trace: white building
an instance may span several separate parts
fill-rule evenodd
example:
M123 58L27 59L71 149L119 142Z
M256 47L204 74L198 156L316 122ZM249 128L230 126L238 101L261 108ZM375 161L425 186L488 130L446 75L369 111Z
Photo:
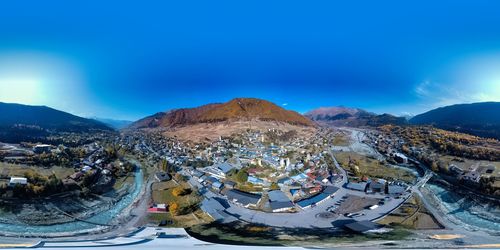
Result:
M18 184L21 185L27 185L28 181L27 182L27 178L21 177L11 177L9 182L9 186L14 186Z
M38 154L45 153L43 152L48 153L51 151L51 147L53 146L45 144L44 144L41 144L37 145L33 147L33 151Z

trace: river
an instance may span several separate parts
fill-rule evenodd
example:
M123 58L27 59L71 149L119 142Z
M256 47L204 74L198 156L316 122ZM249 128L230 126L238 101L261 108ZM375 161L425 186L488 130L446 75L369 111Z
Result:
M496 205L485 203L478 203L473 199L466 196L455 193L440 185L428 183L426 185L426 189L430 191L434 197L438 199L439 204L439 209L447 215L452 222L459 224L472 230L484 230L496 232L500 232L500 208Z
M9 234L33 236L41 235L54 234L83 233L94 230L99 227L104 228L104 226L98 226L98 225L81 221L75 221L71 222L52 225L35 226L20 224L14 224L0 223L0 232L4 234ZM99 224L109 224L127 207L131 205L139 194L143 184L143 173L141 169L137 167L134 178L134 184L129 193L124 196L110 209L86 219L87 221Z

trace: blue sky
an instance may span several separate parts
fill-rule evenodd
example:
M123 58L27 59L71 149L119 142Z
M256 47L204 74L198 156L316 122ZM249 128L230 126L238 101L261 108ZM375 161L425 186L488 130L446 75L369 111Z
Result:
M80 115L133 120L160 111L183 107L192 107L212 102L224 102L236 97L255 97L267 99L287 108L303 112L319 107L340 105L358 107L378 113L415 114L440 106L457 103L500 100L500 1L346 1L339 3L327 1L156 1L128 3L124 1L12 1L0 4L0 101L47 105Z

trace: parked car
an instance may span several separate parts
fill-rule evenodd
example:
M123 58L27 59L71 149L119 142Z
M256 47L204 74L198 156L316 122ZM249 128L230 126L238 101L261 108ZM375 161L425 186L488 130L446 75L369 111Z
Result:
M327 208L328 213L329 212L333 212L332 213L339 207L337 206L333 205L335 206L331 206Z
M356 213L352 215L351 214L350 218L355 218L366 215L363 213Z

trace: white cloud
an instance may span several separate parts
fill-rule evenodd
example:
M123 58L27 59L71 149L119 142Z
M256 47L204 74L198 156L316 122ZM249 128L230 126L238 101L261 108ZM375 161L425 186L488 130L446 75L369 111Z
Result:
M429 95L429 91L428 90L430 83L431 85L430 81L426 80L427 81L424 81L418 85L417 86L415 89L415 93L420 97L425 97Z
M495 89L491 89L489 93L485 92L485 89L477 85L447 84L426 80L416 86L414 90L415 95L420 99L419 104L424 107L433 108L462 103L469 103L491 101L500 101L500 97Z
M415 109L430 109L453 104L492 101L500 101L500 52L487 51L483 53L466 56L461 59L454 62L450 62L445 68L438 69L427 79L418 84L414 87L413 92L417 100Z
M288 103L283 103L282 106L288 106Z

